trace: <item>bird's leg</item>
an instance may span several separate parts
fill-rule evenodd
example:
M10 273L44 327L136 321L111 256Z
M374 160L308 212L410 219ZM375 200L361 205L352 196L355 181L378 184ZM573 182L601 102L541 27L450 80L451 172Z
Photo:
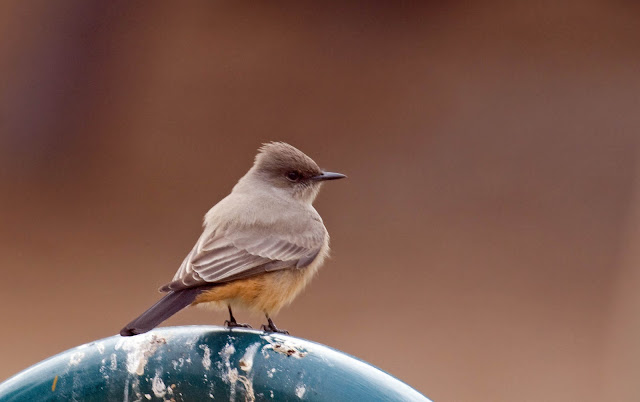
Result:
M231 307L232 306L228 305L228 310L230 315L230 319L229 320L225 320L224 325L229 328L239 327L246 328L253 328L248 324L238 324L236 320L232 313Z
M277 328L271 319L268 314L264 313L268 321L268 325L263 325L262 324L261 329L266 332L271 332L285 334L289 335L289 332L285 330Z

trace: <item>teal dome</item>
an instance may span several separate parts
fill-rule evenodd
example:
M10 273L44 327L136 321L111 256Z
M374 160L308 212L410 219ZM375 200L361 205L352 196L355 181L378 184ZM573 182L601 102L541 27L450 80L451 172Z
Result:
M38 363L0 384L0 401L144 401L148 400L203 401L208 400L239 401L430 401L425 397L399 380L364 362L323 345L290 336L245 329L229 329L211 326L161 327L148 333L131 337L113 336L74 348Z

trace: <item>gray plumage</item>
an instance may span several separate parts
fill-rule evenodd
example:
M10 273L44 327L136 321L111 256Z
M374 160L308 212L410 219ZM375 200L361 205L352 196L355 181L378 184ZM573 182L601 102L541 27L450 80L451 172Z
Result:
M282 143L270 143L261 148L253 167L237 184L230 194L213 207L205 216L203 233L176 273L172 282L162 287L161 291L177 290L205 284L222 283L280 269L303 268L311 263L321 250L328 236L320 216L311 204L317 195L319 183L313 186L302 183L300 188L292 187L283 180L284 174L293 168L307 177L321 175L322 171L312 159L290 145ZM265 182L272 185L267 186L261 185Z
M253 166L236 184L230 194L217 204L205 215L202 234L191 251L186 257L171 282L161 288L168 295L121 331L124 336L146 332L182 308L194 302L204 290L232 282L276 271L309 271L301 282L294 278L285 281L298 281L296 291L287 292L281 304L287 304L307 282L320 265L328 252L329 237L321 218L312 205L323 181L346 177L340 174L323 172L313 160L300 151L288 144L278 142L266 144L260 149Z

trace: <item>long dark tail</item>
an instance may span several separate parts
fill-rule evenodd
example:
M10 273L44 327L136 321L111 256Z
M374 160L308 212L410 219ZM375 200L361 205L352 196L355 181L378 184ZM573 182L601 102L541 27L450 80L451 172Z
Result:
M124 327L120 332L120 336L131 336L148 332L173 315L193 302L194 302L198 294L205 289L201 288L189 288L181 290L168 292L164 297L147 310Z

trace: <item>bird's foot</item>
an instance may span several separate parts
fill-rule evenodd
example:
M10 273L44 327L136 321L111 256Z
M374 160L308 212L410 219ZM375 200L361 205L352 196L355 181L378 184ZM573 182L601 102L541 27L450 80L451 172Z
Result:
M289 331L277 328L273 322L269 318L268 320L268 324L266 325L263 324L261 327L262 330L266 332L273 333L277 333L289 335Z
M234 319L233 321L227 320L225 320L224 325L228 328L252 328L249 324L245 324L237 323Z

